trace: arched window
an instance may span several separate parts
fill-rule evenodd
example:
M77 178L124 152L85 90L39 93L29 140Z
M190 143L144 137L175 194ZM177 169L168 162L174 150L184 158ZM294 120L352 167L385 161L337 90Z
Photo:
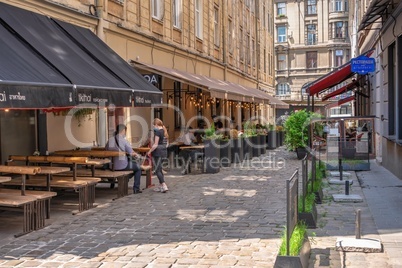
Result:
M279 83L278 85L277 83L276 90L276 95L281 96L286 95L290 95L290 93L291 93L289 84L285 83Z

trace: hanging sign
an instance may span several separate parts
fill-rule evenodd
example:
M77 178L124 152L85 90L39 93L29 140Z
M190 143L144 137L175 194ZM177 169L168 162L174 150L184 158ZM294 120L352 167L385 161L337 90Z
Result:
M351 71L360 74L366 74L370 72L374 72L375 70L375 60L374 58L370 58L366 56L360 56L356 58L353 58L351 61Z

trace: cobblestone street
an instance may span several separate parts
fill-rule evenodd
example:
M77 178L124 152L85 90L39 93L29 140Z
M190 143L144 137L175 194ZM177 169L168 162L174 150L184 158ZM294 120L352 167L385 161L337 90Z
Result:
M166 177L170 191L164 195L147 188L142 194L132 195L102 204L97 207L79 215L64 217L41 230L13 239L0 247L0 267L232 267L236 266L253 267L273 267L279 247L281 234L285 224L285 209L286 205L285 182L301 164L294 153L280 148L244 164L221 169L218 174L201 174L179 175L179 170L171 170ZM310 260L310 267L388 267L389 259L387 253L343 253L335 251L335 244L337 237L355 237L355 210L359 208L362 212L362 237L380 238L366 201L362 203L335 203L329 195L343 192L343 186L330 186L325 182L324 203L317 206L319 215L318 228L309 230L312 250ZM350 191L355 194L365 195L354 176L355 184Z

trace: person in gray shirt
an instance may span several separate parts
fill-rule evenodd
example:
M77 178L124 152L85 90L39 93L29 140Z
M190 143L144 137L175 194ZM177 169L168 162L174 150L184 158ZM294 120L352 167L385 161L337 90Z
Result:
M127 127L123 124L119 124L116 128L115 135L109 138L104 149L114 151L121 151L125 152L127 156L113 157L113 164L114 170L133 170L134 181L133 192L134 194L143 193L140 189L141 169L139 164L135 161L131 161L131 157L129 161L129 156L140 159L140 155L134 152L130 144L126 139L126 135Z

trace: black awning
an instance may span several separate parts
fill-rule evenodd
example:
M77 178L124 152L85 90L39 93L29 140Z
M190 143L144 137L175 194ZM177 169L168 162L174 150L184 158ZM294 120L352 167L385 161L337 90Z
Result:
M134 91L134 106L149 106L152 104L162 104L162 92L150 83L136 70L94 34L88 29L81 28L65 22L54 20L57 24L65 30L76 43L82 49L100 64L111 73L118 77Z
M137 91L154 92L161 98L162 94L154 86L149 83L95 35L90 31L76 26L51 19L42 15L0 3L0 20L3 26L24 46L46 64L67 82L76 89L76 93L73 97L76 104L105 102L104 105L114 105L118 107L132 107L133 92ZM18 77L22 69L16 68L17 77L13 77L11 81L22 82L29 82ZM0 64L7 67L8 63L0 59ZM138 79L136 87L132 87ZM77 38L81 36L88 36L84 38ZM14 59L10 57L9 61ZM54 82L57 84L62 82Z
M64 76L44 60L40 55L36 54L25 44L20 41L17 36L13 34L2 25L0 20L0 108L36 108L59 107L70 107L75 105L73 86Z
M358 29L359 31L364 29L372 24L380 18L381 18L384 13L387 12L388 7L387 6L397 4L392 2L397 2L400 0L396 1L384 0L372 0L363 17Z

